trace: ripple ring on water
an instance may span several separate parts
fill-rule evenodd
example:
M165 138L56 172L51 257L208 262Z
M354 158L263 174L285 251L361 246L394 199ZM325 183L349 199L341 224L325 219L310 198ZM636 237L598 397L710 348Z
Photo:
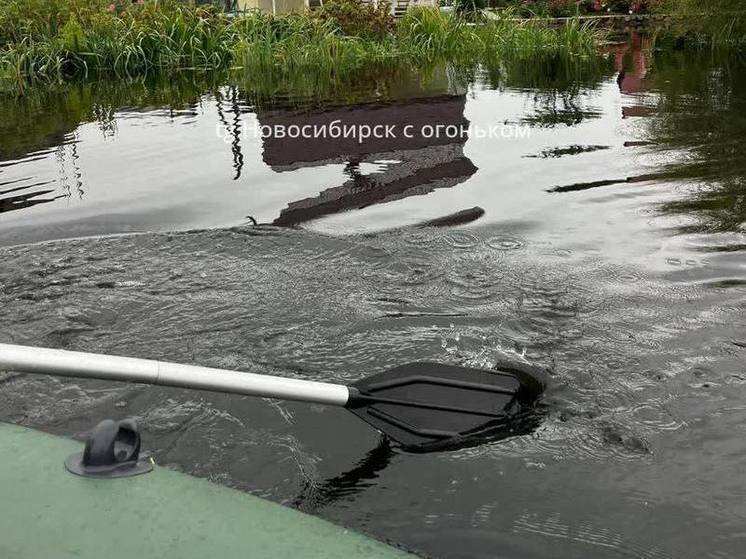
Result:
M478 245L480 241L476 235L464 232L457 232L455 233L450 233L444 237L444 241L451 247L459 249L471 249Z
M502 251L515 250L523 248L525 244L522 240L514 237L504 237L501 236L497 237L493 237L487 240L486 244L491 248Z

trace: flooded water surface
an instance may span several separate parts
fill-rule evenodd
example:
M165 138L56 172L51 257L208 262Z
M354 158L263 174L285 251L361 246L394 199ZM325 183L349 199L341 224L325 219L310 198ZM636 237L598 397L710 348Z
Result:
M0 341L136 356L333 382L349 382L409 361L430 360L488 368L507 361L547 370L546 416L535 433L465 449L425 454L402 453L345 410L192 391L0 373L0 419L78 438L101 418L137 417L147 448L157 462L298 508L432 557L734 558L743 556L746 483L740 475L746 450L746 162L741 143L746 131L746 69L736 56L678 50L635 36L594 61L533 67L390 69L314 84L256 84L245 78L57 86L19 99L0 99ZM395 132L384 138L334 134L296 139L290 131L321 130L333 123L360 131L377 125ZM427 222L470 209L454 227L427 227Z

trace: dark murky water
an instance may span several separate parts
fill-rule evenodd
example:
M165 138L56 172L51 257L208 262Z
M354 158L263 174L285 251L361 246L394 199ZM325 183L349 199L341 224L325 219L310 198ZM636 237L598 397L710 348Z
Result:
M535 434L459 451L414 456L390 449L358 419L341 410L188 391L6 375L0 377L1 418L63 434L80 435L100 418L136 416L156 461L282 502L436 557L562 557L733 558L743 556L746 484L739 474L746 451L746 186L746 161L740 145L746 129L746 73L736 58L653 49L639 38L613 49L606 63L579 70L507 68L467 76L450 68L419 76L399 71L306 98L236 86L134 84L124 89L97 83L2 105L0 181L0 305L0 340L147 357L329 381L347 381L408 361L427 359L488 367L508 358L551 370L547 418ZM308 124L336 120L378 123L464 123L530 131L521 137L409 138L384 143L280 141L244 133L258 123ZM476 205L486 214L466 227L412 228L420 222ZM28 244L21 243L132 231L154 232Z

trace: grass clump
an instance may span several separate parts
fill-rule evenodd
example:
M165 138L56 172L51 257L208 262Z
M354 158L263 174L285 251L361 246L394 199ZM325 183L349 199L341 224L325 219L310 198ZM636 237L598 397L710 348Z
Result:
M0 45L17 44L25 40L35 41L42 41L56 36L69 20L73 19L84 25L94 24L107 10L110 3L105 0L0 0Z
M237 19L231 24L232 40L230 48L232 56L232 65L250 69L274 67L286 70L349 68L361 66L393 56L391 41L383 39L375 40L369 38L349 35L341 32L337 20L330 18L309 17L305 14L293 14L277 17L257 12L253 12Z
M582 23L576 20L554 27L538 20L517 21L510 12L473 24L463 17L427 8L419 7L410 10L401 21L398 29L401 44L407 48L411 54L427 57L445 57L459 60L470 59L476 62L482 62L496 58L538 58L550 56L589 56L595 53L598 35L592 23Z
M156 72L172 72L186 69L275 68L291 71L307 68L335 71L393 60L414 62L438 59L479 60L499 56L527 56L588 55L594 53L596 34L589 26L574 22L558 27L537 21L527 22L515 21L509 14L490 19L480 18L476 24L457 14L446 14L431 8L414 8L396 24L384 3L375 8L365 5L359 0L331 0L316 12L275 16L253 11L231 17L210 6L197 6L172 0L145 0L142 6L123 0L110 4L111 0L0 0L0 80L22 88L36 81L60 81L104 72L126 77Z

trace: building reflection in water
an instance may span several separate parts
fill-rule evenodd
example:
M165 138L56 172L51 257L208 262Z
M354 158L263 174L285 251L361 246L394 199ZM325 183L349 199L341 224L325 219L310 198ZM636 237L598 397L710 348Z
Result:
M240 103L234 89L223 99L218 96L219 117L224 128L232 137L234 177L240 178L244 162L241 146L240 112L255 113L259 129L263 131L287 130L291 127L303 130L326 129L334 122L343 127L389 127L395 135L387 137L369 137L361 141L356 137L289 137L285 134L264 134L262 141L262 161L276 173L290 173L304 168L343 165L345 180L340 184L320 187L319 195L290 202L271 223L282 226L292 226L327 215L431 192L436 189L456 186L476 173L477 167L462 153L468 134L434 136L423 132L423 126L433 126L467 128L470 122L463 116L466 100L465 91L444 67L425 79L413 72L366 76L356 88L346 89L341 98L275 98L271 101L254 99L248 93ZM233 117L226 116L223 111L232 113Z
M275 111L257 113L259 123L266 130L286 130L291 126L324 128L336 121L347 127L376 126L387 127L395 132L388 138L371 137L361 141L356 137L284 138L270 136L263 138L263 161L277 172L289 172L305 167L336 164L343 164L346 180L341 184L327 188L314 197L290 202L272 224L284 226L295 225L330 214L429 193L438 188L449 188L464 182L476 172L477 168L463 153L469 121L464 117L465 95L442 94L414 99L380 103L371 103L310 112ZM442 130L448 129L452 133L433 135L431 127L439 124Z

